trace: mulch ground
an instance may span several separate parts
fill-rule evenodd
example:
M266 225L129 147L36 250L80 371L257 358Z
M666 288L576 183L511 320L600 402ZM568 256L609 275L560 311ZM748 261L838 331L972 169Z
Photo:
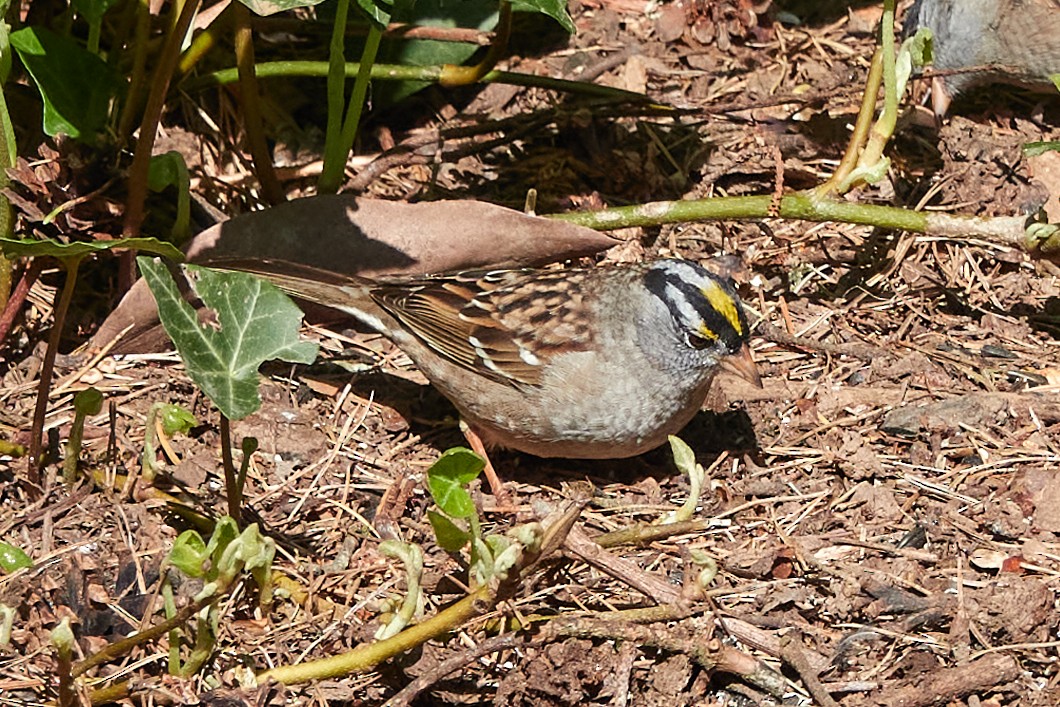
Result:
M141 647L100 674L123 670L147 702L199 704L380 704L420 676L426 685L416 704L750 705L834 701L843 705L1054 705L1060 703L1056 602L1060 576L1060 269L1019 251L979 241L923 237L856 226L769 221L632 229L612 259L674 254L708 261L724 251L749 307L764 389L722 378L702 414L682 434L709 473L694 531L607 550L634 574L603 570L567 547L534 573L496 611L367 674L281 689L241 691L240 671L327 656L372 639L384 601L405 588L401 565L378 552L380 535L393 534L424 548L427 615L463 596L467 570L435 545L421 475L442 449L462 443L449 406L393 347L379 337L339 327L310 329L331 359L362 361L355 372L326 361L308 368L268 367L261 411L233 427L260 440L247 483L245 504L279 545L275 568L309 593L301 603L281 597L265 615L246 591L225 600L214 656L194 679L167 678L165 639ZM503 130L445 143L451 158L398 162L365 185L369 195L394 199L473 198L521 208L527 188L537 188L539 212L715 195L773 193L779 162L786 188L806 188L825 178L840 156L861 96L878 8L820 14L801 27L746 20L746 1L689 3L646 14L643 2L585 2L571 7L580 33L545 50L519 46L511 70L597 80L701 112L681 119L599 116L547 91L492 85L472 92L429 90L399 110L380 109L366 131L367 153L392 140L425 140L439 130L512 118ZM34 705L54 698L56 664L47 635L61 617L72 616L82 656L158 619L160 563L184 524L157 501L83 484L72 490L54 482L43 499L30 500L18 484L25 462L0 456L0 538L28 550L36 566L0 578L0 601L15 610L10 642L0 648L0 703ZM1026 142L1060 138L1059 102L1004 89L958 103L945 125L908 117L894 143L889 179L857 194L857 199L986 215L1017 213L1058 194L1019 148ZM167 473L173 492L206 514L224 513L216 412L196 392L173 354L62 361L47 424L66 440L73 392L94 384L114 407L87 426L85 459L93 467L119 473L139 468L147 409L156 401L184 403L201 421L188 437L175 438ZM594 484L577 526L589 536L655 521L684 502L689 486L664 450L617 462L547 461L501 451L492 459L527 518L543 516ZM27 434L57 273L47 273L33 289L26 318L5 343L0 418L6 435ZM174 115L171 132L188 144L199 197L229 213L257 206L229 146L219 135L190 135ZM609 612L655 605L660 598L634 588L646 575L679 598L692 596L700 552L718 565L706 592L665 622L607 621ZM75 313L68 350L88 337L105 314L87 295ZM516 629L506 619L563 616L568 630ZM372 520L385 492L405 501L382 528ZM502 531L516 519L489 512L486 529ZM745 669L709 663L730 650ZM184 602L198 590L187 583L177 594Z

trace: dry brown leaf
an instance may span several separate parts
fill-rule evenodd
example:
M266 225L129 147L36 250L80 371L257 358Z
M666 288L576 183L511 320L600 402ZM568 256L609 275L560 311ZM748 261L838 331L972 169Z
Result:
M220 258L256 258L282 260L344 274L355 274L369 278L387 275L415 275L466 269L525 266L552 262L601 251L619 242L591 229L530 215L499 206L473 200L428 202L413 204L342 195L328 195L296 200L267 210L245 214L212 227L193 238L186 250L190 262L206 264ZM165 346L166 339L159 329L154 299L142 281L133 286L90 342L90 348L101 348L125 332L114 353L150 352Z

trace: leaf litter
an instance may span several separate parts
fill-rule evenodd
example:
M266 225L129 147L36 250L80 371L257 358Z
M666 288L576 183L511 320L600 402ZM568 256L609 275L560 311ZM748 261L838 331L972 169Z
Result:
M301 601L278 601L266 617L238 598L227 608L213 661L202 676L181 681L165 677L165 640L129 655L127 667L156 701L380 704L422 678L420 703L569 704L771 704L768 688L706 666L698 649L718 642L759 668L785 672L794 700L848 705L939 704L1053 705L1058 701L1056 600L1060 573L1060 415L1060 273L1053 265L992 244L877 233L854 225L767 222L695 224L625 232L624 258L673 253L706 260L722 249L744 261L736 274L760 333L753 346L767 384L761 391L721 378L704 414L682 434L709 475L694 531L607 549L631 573L621 580L572 551L541 568L498 612L367 674L254 694L238 689L236 670L245 659L258 668L328 655L372 639L382 601L404 585L398 565L377 552L380 526L424 547L428 614L463 596L461 567L433 544L421 476L440 451L461 442L450 405L424 382L403 354L377 335L319 323L307 332L329 355L309 371L269 364L261 409L233 430L262 442L247 479L246 504L281 547L276 569L305 589ZM541 210L662 198L771 192L778 154L789 188L817 181L840 152L871 49L862 10L799 28L738 22L733 1L691 15L681 33L669 13L661 35L639 5L585 2L574 14L584 31L568 48L515 61L518 70L585 75L634 41L640 52L599 70L599 81L628 88L642 83L662 101L708 107L696 121L588 115L556 105L544 91L486 87L463 108L404 136L421 144L459 125L488 127L508 118L509 145L452 136L438 171L419 160L389 160L364 187L369 196L392 199L431 193L521 207L526 188L537 187ZM83 654L157 620L159 563L178 532L160 501L82 487L29 502L12 481L20 465L1 460L0 538L29 551L37 565L0 577L0 599L17 610L10 644L0 658L0 691L29 703L47 700L55 677L47 634L64 615L72 618ZM894 178L859 196L982 213L1007 213L1058 192L1056 184L1030 178L1019 145L1060 133L1056 102L1012 107L1036 115L1029 121L974 101L959 108L940 136L914 126L897 141ZM115 358L69 357L52 396L48 425L66 439L75 392L93 384L115 403L113 441L106 411L86 427L86 457L111 474L136 466L148 407L157 400L184 403L204 424L173 442L172 492L196 508L223 509L215 416L170 354L148 353ZM492 461L525 507L554 506L572 494L569 484L589 478L597 488L578 524L588 537L652 522L684 502L688 486L660 451L620 462L544 461L501 452ZM719 572L689 615L642 626L608 620L614 610L651 607L655 598L633 588L654 581L679 598L696 550L710 555ZM31 410L37 364L27 345L4 363L0 418L17 440ZM35 310L19 331L26 342L38 339L56 281L46 273L31 295ZM569 631L510 631L511 620L558 615L574 623ZM244 191L217 179L208 191L230 213L246 207ZM387 492L401 500L385 527L373 515ZM533 132L515 129L534 115L548 116ZM90 220L75 206L67 220Z

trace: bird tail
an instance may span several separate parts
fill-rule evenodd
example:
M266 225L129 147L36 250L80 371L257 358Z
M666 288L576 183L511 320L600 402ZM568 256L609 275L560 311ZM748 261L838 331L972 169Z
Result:
M221 256L198 263L211 268L248 273L267 281L294 298L315 303L350 314L378 331L387 329L380 319L382 312L372 299L369 289L376 283L366 278L342 274L285 260Z

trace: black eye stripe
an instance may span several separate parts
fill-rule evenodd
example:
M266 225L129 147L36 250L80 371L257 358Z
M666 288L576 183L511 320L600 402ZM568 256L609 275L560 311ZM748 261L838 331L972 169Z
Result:
M707 330L712 333L725 348L733 352L739 350L745 341L745 337L748 327L745 314L737 296L729 284L705 274L701 274L703 278L713 280L735 301L738 319L743 335L735 329L729 319L714 308L697 285L682 276L672 268L656 267L646 272L645 283L650 292L664 302L676 321L689 328L697 327L698 322L689 322L688 306L696 313ZM695 336L702 336L702 331L694 330L689 333ZM675 294L679 295L682 301L675 301Z

